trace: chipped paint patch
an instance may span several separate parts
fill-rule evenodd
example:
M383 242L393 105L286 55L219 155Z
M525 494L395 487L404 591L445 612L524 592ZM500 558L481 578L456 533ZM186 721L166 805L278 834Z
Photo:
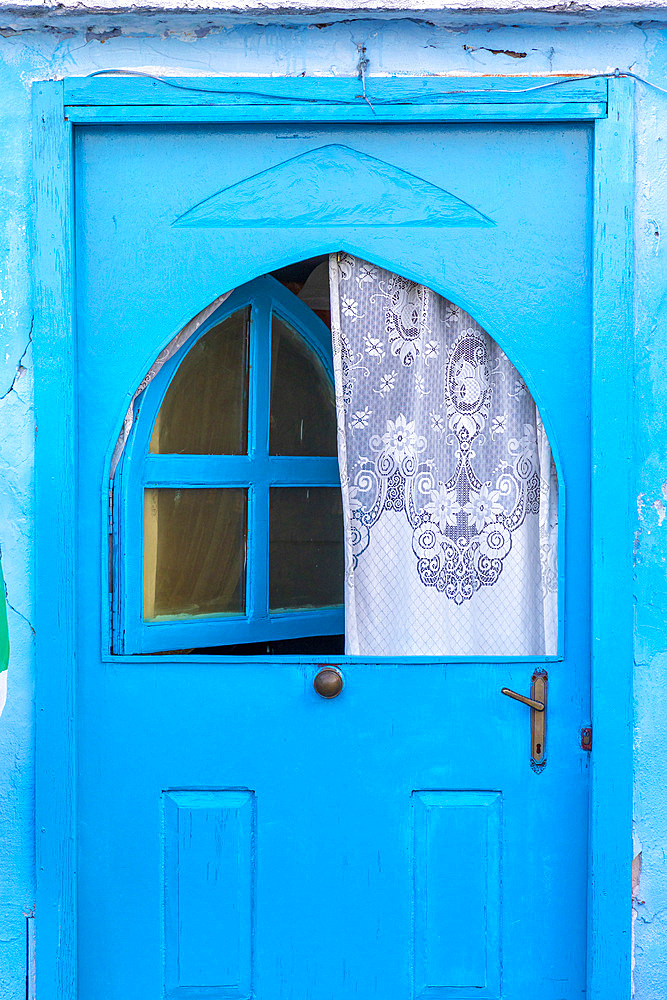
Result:
M88 29L85 34L85 38L86 42L96 41L102 43L103 43L112 38L116 38L122 36L123 33L121 27L113 27L113 28L106 30L91 28Z
M643 491L637 495L637 516L639 520L644 520L644 502L646 495Z
M470 46L463 44L463 50L473 52L482 50L490 53L493 55L504 55L514 59L525 59L529 53L506 49L495 49L484 46L480 47Z
M641 876L641 870L642 854L640 849L639 853L634 856L632 864L632 904L633 908L632 917L632 945L631 968L631 995L635 997L635 987L634 974L636 962L635 947L635 928L637 917L637 906L642 902L639 898L639 888Z

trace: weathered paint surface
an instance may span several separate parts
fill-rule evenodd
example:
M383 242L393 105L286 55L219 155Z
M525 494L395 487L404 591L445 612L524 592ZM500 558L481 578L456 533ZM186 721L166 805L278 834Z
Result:
M31 588L33 452L30 235L30 85L32 80L83 74L107 67L127 67L160 74L354 75L364 47L372 99L372 74L487 74L605 72L621 66L667 87L667 31L644 23L603 26L585 23L564 28L547 25L492 28L487 14L481 27L436 25L416 20L359 20L327 24L303 23L251 25L227 22L211 12L171 22L166 15L91 14L87 24L71 22L62 10L49 21L7 14L0 29L0 230L3 242L0 283L0 539L8 596L12 651L7 705L0 724L0 1000L25 995L26 915L33 905L32 660ZM637 105L636 289L636 465L637 521L634 541L636 566L635 774L637 878L635 995L642 1000L667 997L667 876L664 860L667 844L667 762L663 749L667 730L667 582L664 533L667 529L667 288L663 229L667 234L667 96L639 85ZM618 539L630 548L633 539Z
M102 14L145 14L163 16L168 13L172 22L175 16L212 17L216 24L241 18L287 21L293 22L296 17L313 19L325 12L328 21L339 21L352 17L359 18L362 7L356 0L307 0L223 0L135 0L44 0L1 0L0 15L6 10L11 17L3 22L10 23L12 17L26 17L40 21L45 18L68 21L75 17L86 23ZM617 22L664 19L661 14L664 4L661 0L535 0L447 0L446 5L439 0L365 0L362 13L385 19L426 17L438 24L470 24L470 15L492 17L495 23L520 23L542 21L552 24L575 24L579 21L589 19L593 11Z

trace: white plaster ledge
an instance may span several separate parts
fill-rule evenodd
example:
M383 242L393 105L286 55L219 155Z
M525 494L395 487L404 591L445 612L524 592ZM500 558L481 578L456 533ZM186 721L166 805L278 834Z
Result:
M223 23L227 20L280 21L335 21L365 18L410 18L442 23L459 24L475 22L518 23L528 20L564 24L585 21L667 21L667 0L525 0L407 0L367 0L362 5L354 0L237 0L60 0L56 3L32 0L0 0L0 19L41 21L46 25L57 21L86 19L95 16L131 15L136 14L155 16L193 16Z

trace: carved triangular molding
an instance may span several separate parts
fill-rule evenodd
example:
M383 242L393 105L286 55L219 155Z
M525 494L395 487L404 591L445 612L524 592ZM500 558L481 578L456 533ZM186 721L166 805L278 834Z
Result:
M394 165L343 145L330 144L296 156L225 188L191 208L172 223L178 227L243 227L318 228L340 226L361 226L422 227L426 226L485 227L496 225L491 219L451 193Z

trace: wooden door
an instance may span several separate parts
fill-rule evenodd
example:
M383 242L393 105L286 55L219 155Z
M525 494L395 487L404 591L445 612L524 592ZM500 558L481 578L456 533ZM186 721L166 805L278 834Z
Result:
M589 714L589 502L591 130L584 125L422 125L80 127L75 145L78 364L78 719L79 965L81 997L116 1000L148 996L327 1000L416 997L569 1000L584 992L588 783L588 763L578 735ZM557 461L561 487L561 651L551 658L381 659L317 655L154 654L136 647L112 652L109 556L122 548L121 525L109 527L107 497L112 456L130 400L158 355L182 328L220 295L290 263L343 249L435 289L465 309L498 341L526 380L540 407ZM527 694L536 668L548 672L548 761L540 774L530 768L530 710L500 695L503 686ZM324 661L338 665L346 681L341 697L326 702L313 690L313 678ZM115 583L141 593L126 572Z

